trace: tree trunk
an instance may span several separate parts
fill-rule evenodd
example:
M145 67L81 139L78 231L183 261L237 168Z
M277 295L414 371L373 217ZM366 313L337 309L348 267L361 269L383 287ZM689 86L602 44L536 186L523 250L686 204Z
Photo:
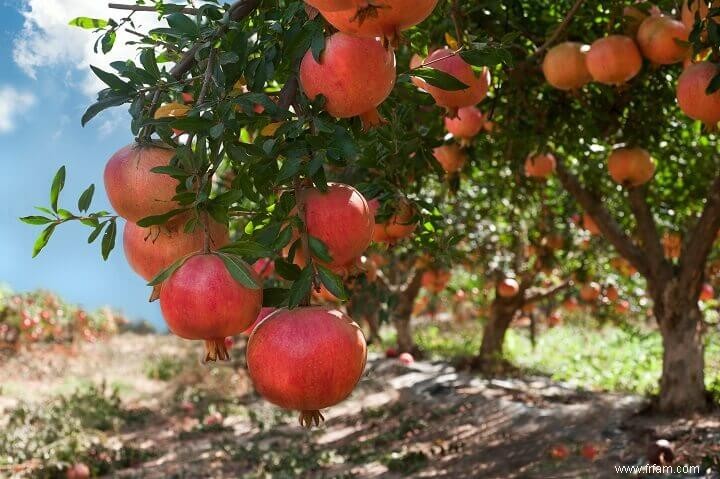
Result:
M418 353L412 334L411 319L414 303L419 293L421 286L422 270L417 270L412 278L407 285L398 296L398 302L392 314L393 319L393 323L396 329L397 337L398 352L409 352L414 354Z
M505 299L501 297L497 297L492 303L491 308L490 317L485 326L480 350L479 359L483 369L488 365L494 365L502 362L503 346L506 333L515 314L522 306L522 302L515 298Z
M706 410L708 405L704 381L704 348L702 334L702 314L698 306L696 294L678 286L678 281L674 280L667 283L659 296L655 298L654 310L663 340L663 363L658 407L661 412L680 414Z

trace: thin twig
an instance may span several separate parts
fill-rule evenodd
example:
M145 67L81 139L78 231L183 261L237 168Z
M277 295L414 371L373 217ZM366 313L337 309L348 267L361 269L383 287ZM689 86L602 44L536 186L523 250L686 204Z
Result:
M202 85L201 90L197 99L197 105L202 106L209 90L209 86L211 81L212 81L213 75L212 76L215 60L215 58L217 53L215 48L211 48L207 61L207 64Z
M135 12L153 12L158 13L156 7L152 6L129 5L123 4L113 3L109 3L108 6L110 9L125 10L129 10ZM189 7L185 7L178 11L185 13L193 15L200 13L199 9Z
M576 0L575 4L571 7L563 21L553 33L540 48L538 48L532 56L533 57L539 56L547 50L564 32L570 25L573 18L585 0Z

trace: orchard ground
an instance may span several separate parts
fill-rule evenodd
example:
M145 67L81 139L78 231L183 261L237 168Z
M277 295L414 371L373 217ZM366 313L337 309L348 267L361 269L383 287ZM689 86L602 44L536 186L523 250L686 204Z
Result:
M612 477L615 465L646 464L649 445L661 438L672 441L676 464L717 466L720 461L720 413L670 420L645 413L660 374L661 351L658 333L608 326L591 328L568 324L542 332L533 351L526 330L512 328L507 343L507 356L518 367L501 376L489 379L454 368L461 357L478 351L481 323L472 320L459 326L443 314L436 319L422 318L414 336L429 358L409 366L384 357L384 347L375 344L363 379L350 399L326 411L326 425L308 432L298 427L295 414L275 408L255 395L244 367L244 339L234 345L231 362L208 367L200 364L198 344L163 335L120 334L104 341L68 347L39 344L0 361L0 374L4 379L0 397L0 411L14 424L0 431L0 475L20 477L55 477L64 463L83 461L97 474L115 477L479 477ZM707 356L708 388L720 397L720 349L716 332L709 336ZM582 456L583 448L598 453L593 461ZM383 329L383 340L392 345L392 331Z

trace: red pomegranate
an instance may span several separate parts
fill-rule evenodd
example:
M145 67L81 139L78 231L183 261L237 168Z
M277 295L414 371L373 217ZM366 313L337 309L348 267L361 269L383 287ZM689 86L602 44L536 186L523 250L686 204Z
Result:
M277 308L269 307L263 307L257 317L253 324L241 333L244 336L250 336L259 323L269 316L271 314L278 310Z
M303 426L317 425L323 419L320 410L335 405L349 396L362 375L366 363L367 349L365 339L359 326L339 310L321 307L309 307L292 310L281 309L260 323L249 338L247 348L247 365L249 374L257 392L269 401L283 408L300 411L300 421Z
M499 282L497 286L497 291L499 295L504 298L510 298L516 296L519 292L520 287L518 282L513 278L505 278Z
M66 479L87 479L91 477L91 472L89 468L86 464L82 463L74 463L66 472Z
M229 272L221 258L214 254L200 254L190 258L173 273L162 285L160 296L160 305L163 316L170 330L179 337L192 340L205 340L206 348L206 361L225 360L229 358L224 342L224 337L238 335L251 326L257 318L262 306L262 288L250 289L238 283ZM259 285L260 280L250 267L246 265L245 270Z
M447 174L451 174L456 173L462 170L468 158L466 153L462 150L458 144L453 143L451 144L444 145L434 148L433 153L435 158Z
M634 41L630 37L619 35L611 35L594 42L586 56L586 64L589 71L594 80L604 84L615 85L623 84L637 75L642 67L642 57Z
M614 181L622 185L636 187L644 184L651 180L655 172L655 165L649 153L645 150L641 148L618 148L613 151L608 160L608 168L610 175Z
M469 106L458 109L457 117L445 117L444 121L446 129L450 133L456 138L468 140L477 136L482 129L485 123L485 117L481 111L475 106Z
M449 74L469 87L464 89L455 91L449 91L427 84L426 90L432 95L438 105L453 111L462 107L475 105L484 99L487 94L490 83L490 72L485 67L479 75L474 72L471 66L464 61L458 54L446 47L435 51L423 62L432 68Z
M600 228L592 217L588 214L584 214L582 218L582 224L584 229L589 232L593 236L601 234Z
M451 272L447 270L429 270L424 272L421 279L423 288L432 293L440 293L445 290L446 287L451 278Z
M704 283L701 288L701 292L699 297L700 301L706 302L711 300L714 299L715 295L714 289L712 285L708 283Z
M562 90L575 90L581 88L592 80L586 64L586 53L589 47L580 43L572 42L565 42L559 44L548 51L543 62L542 68L547 82L555 88Z
M683 23L667 16L649 16L641 25L637 34L637 41L643 55L652 62L656 64L665 65L677 63L681 62L687 55L690 48L677 42L688 42L689 31Z
M609 301L614 302L618 300L619 298L619 291L617 287L613 285L610 285L606 287L605 295Z
M430 15L437 4L439 0L396 0L366 1L359 2L366 5L363 9L355 7L339 11L320 11L326 20L341 32L356 36L374 38L379 37L393 45L397 44L401 32L410 28L422 22Z
M358 259L371 243L375 225L373 215L365 198L353 187L337 183L330 183L325 193L316 188L309 188L302 190L299 200L305 207L305 217L308 234L322 241L327 247L332 260L329 266L334 267L343 267Z
M630 303L626 300L618 300L615 304L615 312L620 315L624 315L628 313L630 310Z
M573 297L569 297L564 301L563 306L567 311L572 312L577 310L579 306L577 299Z
M409 366L413 364L415 360L412 354L407 352L403 352L398 356L398 360L401 364L405 366Z
M712 79L720 72L718 66L709 62L700 62L690 66L679 76L677 87L677 98L680 109L692 119L701 121L709 127L714 128L720 120L720 93L716 92L709 95L705 92Z
M550 456L554 459L559 460L564 460L568 458L570 454L569 448L563 444L557 444L552 446L549 452Z
M417 223L414 219L416 215L416 211L412 204L404 198L398 202L395 214L385 223L379 223L375 225L373 236L373 241L379 243L381 242L394 243L411 236L417 227ZM369 202L373 216L376 215L380 205L378 199L374 199Z
M376 109L389 95L395 83L396 74L394 53L384 48L382 44L373 38L360 38L338 32L328 38L319 64L314 58L311 51L307 52L302 61L300 69L300 82L306 94L311 100L322 94L326 100L325 109L331 115L337 118L347 118L360 116L366 128L382 122Z
M595 444L591 443L586 443L581 446L580 453L582 457L590 461L594 461L599 454L599 449Z
M121 149L112 156L105 167L104 176L104 183L110 202L117 213L128 221L135 222L145 217L163 214L177 207L177 203L172 200L176 193L178 182L166 174L151 173L151 169L161 166L167 166L175 154L174 150L158 146L143 146L136 144L131 144Z
M358 0L305 0L306 3L320 11L330 12L337 11L345 10L353 8L357 8L358 4Z
M556 166L556 158L550 153L545 154L528 155L524 167L526 176L530 177L543 179L547 178L555 172Z
M581 287L580 294L581 299L586 302L592 302L596 301L599 297L601 293L601 288L599 284L595 282L590 282L585 284Z
M563 318L561 313L558 311L554 311L547 317L548 323L548 327L552 328L560 326L563 322Z
M183 222L177 221L160 227L142 228L131 222L127 222L124 229L123 243L126 259L133 270L144 279L149 281L182 257L203 249L205 240L205 232L202 226L196 227L195 231L188 234L183 231ZM210 245L214 250L228 244L229 240L228 230L226 226L211 220L209 223Z

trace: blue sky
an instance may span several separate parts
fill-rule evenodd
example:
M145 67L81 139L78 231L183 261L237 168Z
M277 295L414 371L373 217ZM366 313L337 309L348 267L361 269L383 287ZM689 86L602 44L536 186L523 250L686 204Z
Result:
M96 57L91 53L92 35L65 25L72 18L81 14L108 18L101 0L0 0L0 181L0 281L18 292L41 288L54 290L67 300L91 309L105 305L119 309L133 319L147 319L160 327L162 321L157 303L148 303L149 288L131 270L125 261L120 236L116 249L106 263L100 257L99 244L88 245L86 239L90 229L80 225L65 225L57 230L46 249L35 259L31 258L32 245L41 228L23 224L16 218L34 213L33 206L47 206L49 186L56 170L62 165L67 166L67 182L60 201L67 209L76 210L78 196L91 182L97 185L93 209L110 209L102 183L104 165L113 152L132 141L124 107L100 116L83 129L80 125L80 117L92 98L89 93L97 86L87 73L87 62L103 66L110 60Z

